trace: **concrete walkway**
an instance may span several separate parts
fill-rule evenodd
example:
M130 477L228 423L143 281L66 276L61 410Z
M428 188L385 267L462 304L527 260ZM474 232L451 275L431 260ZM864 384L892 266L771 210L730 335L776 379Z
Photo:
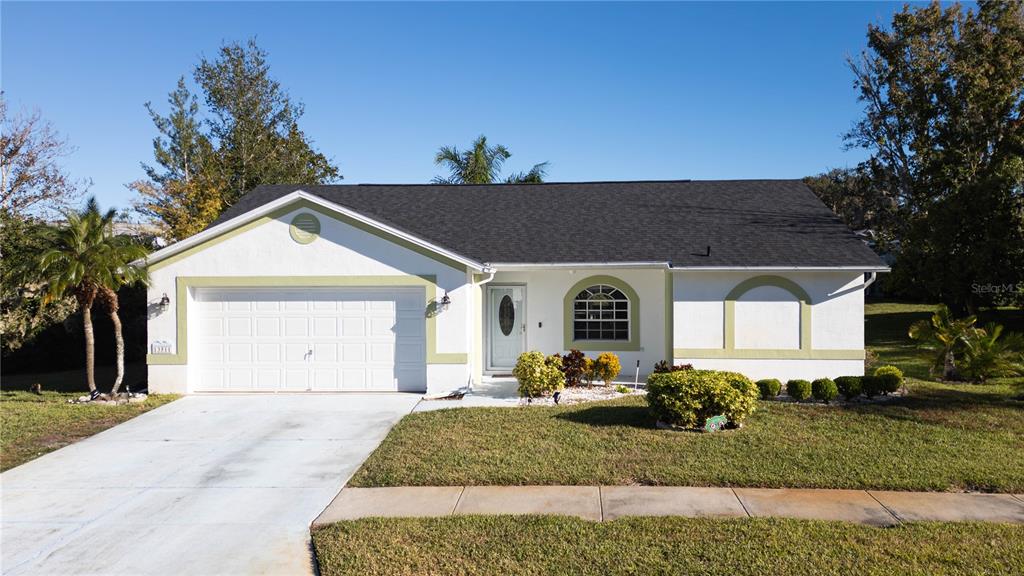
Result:
M965 493L935 493L847 490L620 486L456 486L449 487L345 488L314 522L313 526L366 517L432 517L475 514L546 514L576 516L593 521L605 521L627 516L749 517L775 517L846 521L878 526L891 526L903 521L977 521L1024 524L1024 495Z

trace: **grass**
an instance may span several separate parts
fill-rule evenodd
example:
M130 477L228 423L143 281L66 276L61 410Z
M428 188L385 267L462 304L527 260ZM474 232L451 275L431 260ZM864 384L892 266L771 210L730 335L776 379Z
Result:
M368 519L335 524L313 530L313 540L321 574L402 575L452 574L559 575L673 574L732 575L793 574L823 575L874 574L936 575L1017 574L1024 572L1024 527L1004 525L918 523L883 529L845 523L770 519L626 518L600 524L572 518L535 516L472 516L429 519Z
M0 420L3 429L0 438L0 471L12 468L47 453L102 431L176 399L175 395L150 395L145 402L113 406L92 404L69 404L67 400L80 396L81 392L71 393L45 392L41 395L18 391L5 391L0 394Z
M910 376L910 396L872 404L837 406L762 402L742 430L711 435L656 430L643 399L637 397L568 407L492 408L454 409L412 414L401 421L349 482L355 486L568 484L583 485L606 484L855 488L910 490L972 490L1005 492L1024 490L1024 459L1012 457L1024 452L1024 401L1017 386L1023 379L997 381L987 386L927 382L927 363L906 337L908 324L931 313L928 306L882 304L867 307L868 344L884 363L900 365ZM1020 320L1019 311L1005 313L1013 323Z

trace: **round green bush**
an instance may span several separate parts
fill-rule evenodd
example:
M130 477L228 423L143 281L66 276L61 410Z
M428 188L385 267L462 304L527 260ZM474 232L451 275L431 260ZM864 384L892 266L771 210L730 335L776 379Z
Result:
M843 376L835 379L838 391L847 400L851 400L860 395L862 390L861 377L857 376Z
M513 373L519 383L518 390L520 396L529 398L542 396L553 393L563 388L565 384L565 377L561 369L561 358L557 355L546 357L538 351L529 351L521 354L518 358Z
M778 379L763 379L756 382L756 384L760 392L762 399L768 400L776 397L781 392L782 384Z
M811 385L813 395L815 399L822 401L827 404L838 396L838 390L837 385L831 378L820 378L813 381Z
M891 365L886 365L878 368L874 371L874 376L880 379L879 385L881 392L887 394L896 392L903 386L904 380L904 374L899 368Z
M870 375L866 375L861 378L862 392L867 398L872 398L882 393L883 391L883 387L882 378Z
M747 377L735 373L705 370L687 370L652 374L647 379L647 401L653 414L658 420L672 425L691 428L702 426L708 417L723 414L732 424L738 424L756 409L757 388Z
M788 395L795 400L799 402L808 399L811 395L811 384L808 380L796 379L794 380L789 380L786 385L786 390Z

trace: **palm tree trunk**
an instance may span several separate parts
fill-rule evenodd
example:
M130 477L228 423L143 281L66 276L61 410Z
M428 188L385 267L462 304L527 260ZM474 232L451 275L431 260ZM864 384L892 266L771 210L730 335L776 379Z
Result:
M116 358L116 374L115 381L113 385L111 395L114 396L118 393L123 381L124 373L124 343L121 322L119 318L119 300L116 292L109 289L104 289L102 297L109 314L114 329Z
M86 367L86 378L88 387L91 394L96 392L95 376L94 372L95 358L95 344L94 329L92 321L91 310L96 294L96 289L87 289L80 294L78 298L83 317L83 326L85 341Z

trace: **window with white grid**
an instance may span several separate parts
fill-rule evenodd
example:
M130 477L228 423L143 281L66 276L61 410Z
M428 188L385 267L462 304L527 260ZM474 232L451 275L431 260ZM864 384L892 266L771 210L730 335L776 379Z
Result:
M579 341L628 341L630 326L630 303L624 292L612 286L600 284L588 287L577 294L573 303L573 339Z

